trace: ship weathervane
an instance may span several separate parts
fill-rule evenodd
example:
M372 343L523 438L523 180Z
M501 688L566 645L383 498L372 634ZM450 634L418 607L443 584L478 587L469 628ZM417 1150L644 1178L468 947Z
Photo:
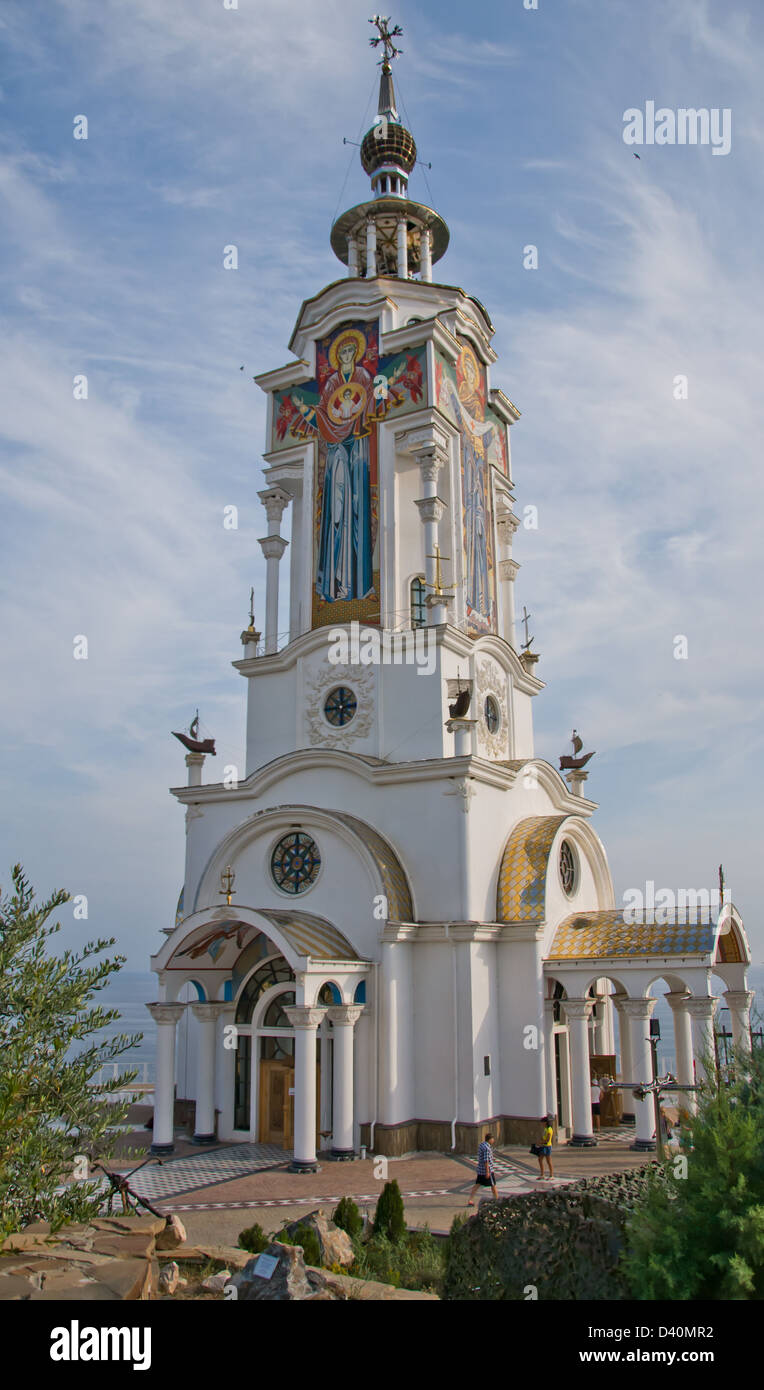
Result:
M560 760L560 770L580 770L587 764L591 757L595 755L594 751L588 753L581 757L578 756L583 748L583 742L575 728L571 740L573 748L573 755L561 755Z

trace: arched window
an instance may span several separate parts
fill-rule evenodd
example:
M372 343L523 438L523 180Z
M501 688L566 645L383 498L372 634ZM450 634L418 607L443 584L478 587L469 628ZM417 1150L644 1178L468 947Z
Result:
M292 1027L284 1008L295 1004L295 991L287 991L277 996L270 1004L266 1010L261 1027L266 1028L288 1028Z
M247 1024L251 1022L255 1005L263 993L277 984L294 981L294 974L284 957L275 957L259 968L248 980L238 1002L236 1012L236 1023Z
M427 622L426 603L425 605L426 591L424 576L417 576L412 580L410 588L410 606L412 627L416 628L426 626Z

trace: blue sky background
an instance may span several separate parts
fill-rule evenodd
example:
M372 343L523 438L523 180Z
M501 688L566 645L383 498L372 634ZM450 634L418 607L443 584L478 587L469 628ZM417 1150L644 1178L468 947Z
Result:
M219 0L5 0L0 26L6 56L1 102L0 185L3 247L1 613L5 649L0 867L21 858L41 894L61 885L90 899L87 922L62 914L68 944L111 933L139 970L172 916L183 871L184 817L166 788L186 781L182 750L170 736L199 706L224 762L243 762L245 684L228 664L239 656L250 582L263 615L261 479L265 400L250 377L283 363L300 302L343 273L328 244L333 217L365 196L369 187L352 146L374 118L377 78L366 7L346 0L243 0L231 11ZM540 0L537 12L514 0L463 5L404 1L392 14L405 30L396 78L430 181L417 169L410 190L447 218L452 244L437 273L483 301L496 327L494 380L523 412L511 435L518 508L538 506L539 530L517 533L518 601L530 608L545 690L536 702L537 754L555 763L575 724L596 752L588 783L619 895L632 886L713 887L721 858L760 963L764 950L759 908L762 736L762 367L764 311L761 270L763 9L733 0ZM659 105L732 108L732 152L723 158L702 147L643 147L639 162L622 140L624 109ZM72 378L88 374L89 400L73 400ZM88 635L89 660L72 659L74 635ZM239 247L239 270L223 270L223 246ZM223 529L223 507L239 506L239 531ZM523 269L525 244L539 246L539 270ZM689 400L672 399L676 374L688 375ZM74 116L88 117L89 140L73 140ZM687 635L689 660L673 659L675 635Z

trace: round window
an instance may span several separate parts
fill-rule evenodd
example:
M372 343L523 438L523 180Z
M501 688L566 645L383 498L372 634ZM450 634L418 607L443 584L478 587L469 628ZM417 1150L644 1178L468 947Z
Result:
M321 857L317 845L311 837L301 832L294 832L282 838L273 851L271 858L271 870L273 878L278 887L289 894L298 894L304 892L316 881L321 865Z
M328 723L335 727L345 727L353 718L357 709L357 700L353 691L349 687L340 686L331 691L327 696L324 703L324 713Z
M574 852L569 842L565 839L560 846L559 869L561 882L565 894L570 897L574 893L576 876L576 862Z
M494 697L489 695L485 698L484 712L485 722L489 733L493 735L498 731L500 724L500 713L498 704Z

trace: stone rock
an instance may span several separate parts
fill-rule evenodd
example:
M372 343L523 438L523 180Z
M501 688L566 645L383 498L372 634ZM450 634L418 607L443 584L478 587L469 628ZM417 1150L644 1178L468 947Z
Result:
M200 1258L204 1261L212 1260L229 1268L239 1270L244 1269L246 1265L252 1258L252 1253L239 1248L222 1245L203 1244L197 1247Z
M92 1270L92 1279L109 1289L116 1297L129 1301L144 1301L149 1299L151 1294L151 1264L145 1259L114 1259Z
M148 1234L158 1236L166 1227L166 1217L157 1217L149 1215L125 1215L117 1217L106 1217L93 1219L91 1225L94 1231L113 1232L123 1232L135 1234Z
M355 1259L351 1240L348 1234L327 1217L322 1209L319 1209L284 1227L284 1236L293 1238L301 1225L309 1227L315 1232L318 1239L322 1264L328 1267L337 1264L349 1269Z
M186 1242L187 1238L186 1230L179 1218L176 1214L170 1214L165 1225L156 1238L156 1251L170 1250L175 1249Z
M231 1280L231 1274L229 1270L224 1270L207 1277L203 1282L203 1288L210 1292L223 1292L226 1286Z
M173 1295L180 1283L179 1268L177 1262L172 1261L164 1265L160 1273L158 1282L159 1292L165 1294Z
M250 1258L244 1269L233 1276L232 1282L237 1288L239 1301L300 1301L309 1298L315 1291L308 1281L302 1248L274 1242L262 1253L277 1257L278 1264L269 1280L255 1273L255 1267L261 1256L257 1255Z

